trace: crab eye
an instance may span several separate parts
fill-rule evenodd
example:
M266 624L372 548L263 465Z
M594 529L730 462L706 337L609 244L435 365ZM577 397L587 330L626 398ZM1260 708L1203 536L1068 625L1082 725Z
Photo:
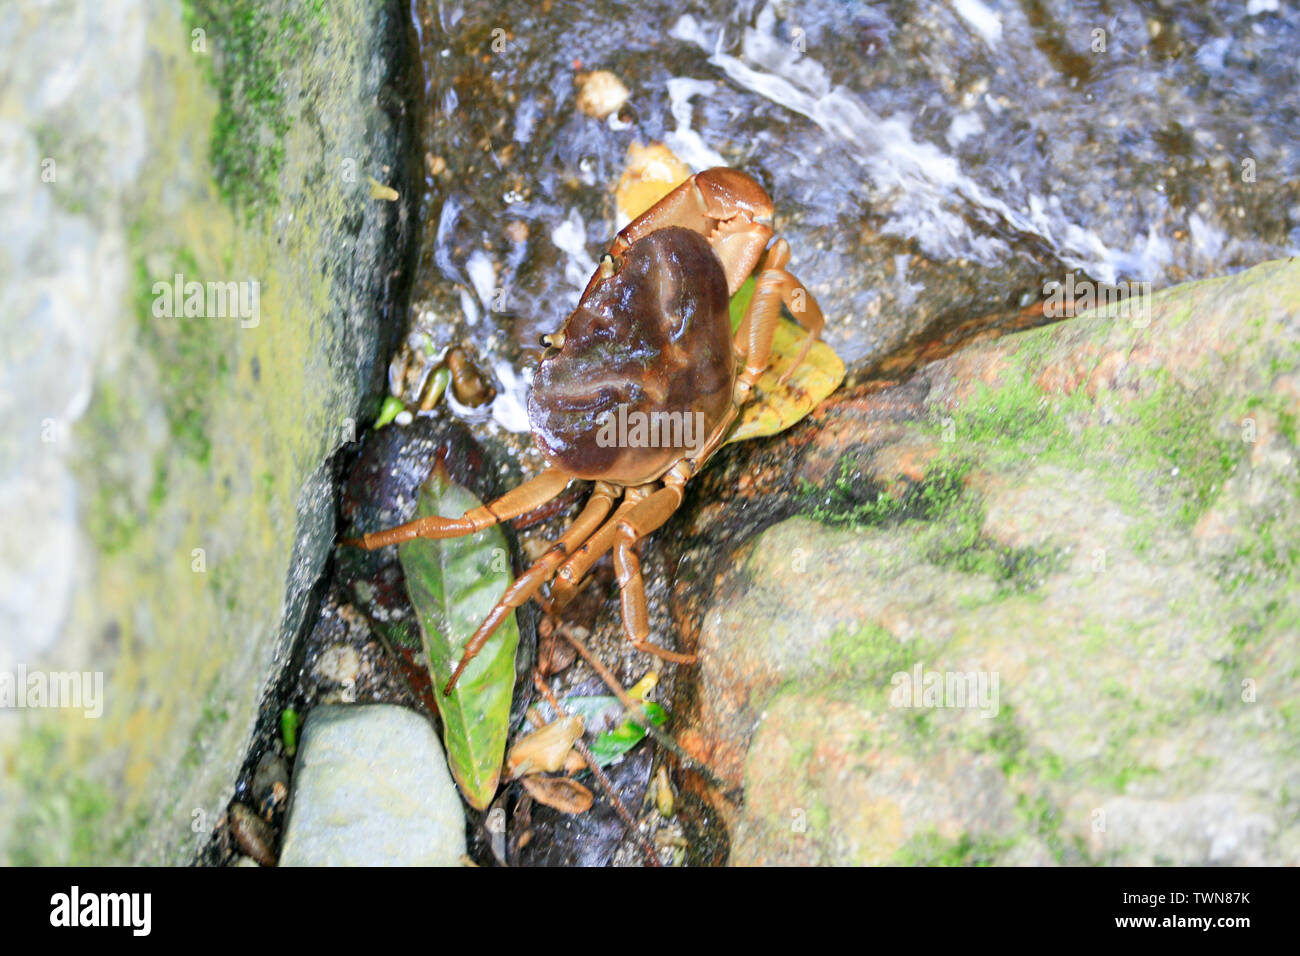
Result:
M618 271L620 264L610 253L605 253L600 260L600 274L602 279L608 279Z

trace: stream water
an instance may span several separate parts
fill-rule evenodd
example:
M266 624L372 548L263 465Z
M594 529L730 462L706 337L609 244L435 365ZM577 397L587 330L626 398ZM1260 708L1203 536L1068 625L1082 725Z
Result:
M465 345L497 389L490 407L463 417L491 420L483 430L520 447L528 424L522 408L538 335L560 325L617 226L612 192L632 143L664 142L696 170L721 163L747 170L764 184L777 202L776 228L793 246L793 268L820 300L829 320L825 337L855 370L869 365L903 345L979 316L1007 314L1045 299L1044 283L1148 281L1154 288L1247 266L1300 248L1300 192L1295 130L1300 119L1300 11L1271 0L1193 4L1113 2L802 2L416 2L413 10L423 63L425 166L422 259L410 310L415 362L431 364L451 345ZM607 122L586 116L575 107L575 78L592 68L613 71L632 92L626 106Z

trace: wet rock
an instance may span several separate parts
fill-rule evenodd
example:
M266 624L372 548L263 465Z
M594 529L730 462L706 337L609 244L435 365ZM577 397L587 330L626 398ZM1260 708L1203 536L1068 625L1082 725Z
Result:
M280 860L280 866L458 865L465 853L465 819L460 799L447 767L443 752L430 723L416 712L390 705L325 706L315 707L309 715L295 771L291 805Z
M775 227L792 245L792 267L827 312L826 338L854 371L874 366L927 330L953 330L977 316L991 322L1043 301L1046 283L1074 275L1100 282L1147 280L1159 287L1281 256L1300 245L1300 166L1286 127L1266 118L1300 105L1290 71L1300 16L1292 9L1253 15L1237 2L1160 9L1128 0L1097 10L1056 3L996 6L926 2L854 3L819 0L798 3L643 0L635 17L614 16L601 4L474 0L424 21L422 56L430 89L425 149L440 162L430 174L424 239L431 268L417 278L411 309L413 326L432 343L430 357L463 340L476 343L499 386L493 415L510 432L527 428L517 411L538 336L558 328L620 223L610 194L636 149L663 142L694 170L725 163L755 175L776 202ZM629 96L612 123L583 114L584 79L604 71L615 73Z
M709 565L687 551L688 580L675 591L678 619L698 617L699 666L677 700L681 743L745 793L739 810L714 799L729 821L733 863L929 863L1290 864L1300 863L1294 711L1300 656L1294 637L1300 618L1300 481L1296 423L1300 418L1300 264L1277 260L1234 276L1181 286L1153 297L1149 314L1124 315L1117 307L977 346L926 367L904 386L844 393L822 408L821 425L802 429L751 483L777 489L776 523ZM693 529L723 529L731 502L701 505Z

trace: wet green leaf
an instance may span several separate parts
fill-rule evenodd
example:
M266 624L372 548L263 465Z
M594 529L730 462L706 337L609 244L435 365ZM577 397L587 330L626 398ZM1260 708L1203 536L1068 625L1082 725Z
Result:
M598 764L603 766L612 763L627 753L648 734L644 727L632 720L626 720L613 729L599 733L589 747ZM621 702L615 696L574 696L561 701L568 714L582 716L588 729L604 726L611 719L618 719L625 712ZM650 722L655 726L662 726L667 721L667 712L657 703L645 702L643 706Z
M451 380L451 373L449 367L441 366L432 373L427 391L421 405L421 409L431 409L438 403Z
M839 386L845 375L845 365L829 346L820 341L814 343L804 360L783 384L780 380L799 354L807 335L805 330L783 315L780 319L774 337L769 368L757 381L752 400L741 410L740 420L727 438L726 444L777 434L798 422ZM754 293L755 281L751 276L737 291L729 304L733 331L738 329Z
M515 676L514 660L519 637L515 615L507 618L462 675L449 697L441 693L467 642L511 582L505 536L496 525L470 537L441 540L418 539L398 545L411 602L417 612L444 729L444 743L451 770L468 803L481 811L491 802L498 785L508 733L511 700ZM421 491L416 516L438 515L455 518L481 504L470 492L448 481L438 468Z
M282 712L280 721L283 745L287 755L293 757L296 753L298 733L300 723L299 716L294 708L285 708Z
M373 428L377 430L392 422L404 409L404 405L400 399L390 395L385 398Z

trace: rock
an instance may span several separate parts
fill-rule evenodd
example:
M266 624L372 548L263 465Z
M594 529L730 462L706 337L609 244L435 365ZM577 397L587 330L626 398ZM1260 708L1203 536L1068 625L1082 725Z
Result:
M392 705L317 706L309 713L295 770L289 814L280 859L280 866L457 866L466 852L465 815L432 725L418 713Z
M1276 260L1230 277L1176 287L1152 297L1149 324L1107 310L976 346L929 366L898 388L841 394L819 413L833 428L810 425L784 446L786 476L819 476L787 504L804 515L782 519L736 550L715 577L702 573L697 679L677 697L681 742L744 792L743 807L728 812L733 863L1051 863L1271 865L1300 863L1300 754L1294 746L1300 669L1300 486L1296 423L1300 418L1300 264ZM937 697L925 698L930 674L942 683ZM781 486L780 476L756 475L754 483Z
M16 769L0 778L0 860L30 864L186 863L212 835L191 829L195 820L217 821L230 799L263 695L285 662L335 538L336 490L330 454L359 435L380 390L395 328L389 313L402 284L412 200L394 203L368 199L368 174L408 195L408 119L394 85L403 72L407 23L392 4L331 3L327 21L309 5L224 0L204 5L116 0L103 4L14 13L0 39L0 83L7 95L0 131L0 314L8 347L0 364L9 427L0 441L0 504L8 524L0 561L0 672L100 673L104 713L94 721L64 709L0 714L0 764ZM204 290L188 313L188 282ZM176 275L184 301L176 312Z

